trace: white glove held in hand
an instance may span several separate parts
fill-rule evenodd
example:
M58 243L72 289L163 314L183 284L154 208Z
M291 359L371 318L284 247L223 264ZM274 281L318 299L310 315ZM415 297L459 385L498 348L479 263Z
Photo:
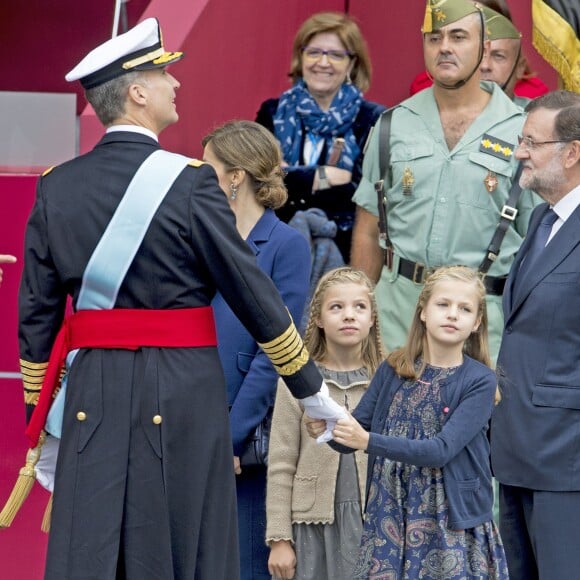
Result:
M40 457L35 467L36 473L36 479L41 486L51 492L53 491L54 485L55 470L59 447L60 439L59 439L47 434L46 440L41 449Z
M320 391L315 394L300 400L304 407L306 414L313 419L322 419L326 421L326 431L316 439L317 443L323 443L333 439L332 431L337 421L348 416L346 410L330 398L327 385L323 381Z

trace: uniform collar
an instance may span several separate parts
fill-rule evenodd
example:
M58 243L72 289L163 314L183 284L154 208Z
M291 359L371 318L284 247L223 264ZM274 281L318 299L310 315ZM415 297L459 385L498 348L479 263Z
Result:
M144 127L136 125L113 125L106 128L106 133L121 132L130 132L142 134L147 136L153 139L158 142L158 136L152 131Z

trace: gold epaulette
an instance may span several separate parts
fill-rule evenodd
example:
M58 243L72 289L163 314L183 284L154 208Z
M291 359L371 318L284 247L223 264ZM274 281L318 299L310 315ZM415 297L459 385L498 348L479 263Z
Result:
M43 172L41 176L43 177L50 173L56 166L51 166Z
M46 373L49 362L35 363L21 359L19 360L23 383L25 403L29 405L37 405L44 377Z
M292 375L301 369L309 361L309 355L297 330L293 322L283 333L273 340L266 343L259 343L260 346L271 361L274 366L277 373L282 376Z
M196 168L201 166L205 164L205 162L194 158L189 161L188 165Z

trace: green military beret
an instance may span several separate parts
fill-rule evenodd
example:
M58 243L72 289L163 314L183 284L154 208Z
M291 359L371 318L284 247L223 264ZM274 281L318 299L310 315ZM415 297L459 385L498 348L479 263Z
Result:
M520 39L522 34L518 31L510 20L501 14L486 6L481 6L485 18L486 32L487 38L490 40L507 39Z
M428 33L436 31L445 26L469 15L481 11L480 6L468 0L427 0L425 16L422 31L424 33Z

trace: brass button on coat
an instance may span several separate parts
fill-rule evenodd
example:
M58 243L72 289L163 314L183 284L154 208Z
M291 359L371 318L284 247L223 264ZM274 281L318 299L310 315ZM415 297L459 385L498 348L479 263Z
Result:
M77 420L80 421L85 421L87 417L86 413L82 411L79 411L76 416Z
M162 423L162 416L160 415L155 415L153 418L153 423L156 425L158 425Z

